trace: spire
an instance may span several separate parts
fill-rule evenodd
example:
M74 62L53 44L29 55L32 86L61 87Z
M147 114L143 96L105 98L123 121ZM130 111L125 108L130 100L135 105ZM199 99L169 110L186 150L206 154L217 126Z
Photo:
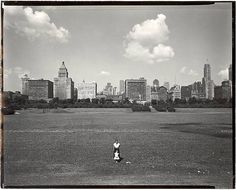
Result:
M63 69L67 69L66 68L63 60L61 67L59 68Z

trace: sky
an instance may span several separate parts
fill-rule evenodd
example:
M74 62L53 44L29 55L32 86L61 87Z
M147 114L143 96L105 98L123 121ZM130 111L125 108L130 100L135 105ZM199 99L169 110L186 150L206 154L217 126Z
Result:
M211 64L212 78L216 85L220 85L221 81L228 78L227 70L232 61L232 4L227 2L208 5L186 6L181 5L175 6L88 6L4 6L4 29L3 34L4 54L3 58L4 66L4 90L21 91L21 77L27 73L31 79L45 79L53 81L57 77L59 68L64 60L69 74L77 88L79 81L91 82L96 81L100 92L108 82L119 88L119 81L121 80L144 77L151 86L154 79L158 79L161 86L167 80L171 85L178 84L182 86L191 84L202 80L204 64Z

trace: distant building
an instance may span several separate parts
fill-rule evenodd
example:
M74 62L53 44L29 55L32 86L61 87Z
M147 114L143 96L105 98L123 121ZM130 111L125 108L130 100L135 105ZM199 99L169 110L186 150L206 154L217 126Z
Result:
M210 64L205 64L204 67L204 78L206 78L206 80L211 80L211 69Z
M27 75L23 75L25 76L22 79L22 94L28 96L29 100L40 100L42 99L48 101L53 98L53 82L52 82L48 80L41 79L37 80L34 80L30 79Z
M74 88L74 100L76 101L78 98L78 89L76 88Z
M204 76L202 80L203 92L205 94L205 98L208 99L212 100L214 97L214 83L212 79L211 81L211 68L209 64L205 64L204 67Z
M175 85L170 89L171 97L172 101L175 101L175 99L181 99L181 90L180 85Z
M159 86L158 93L158 100L161 101L165 101L166 102L168 98L168 92L166 87L162 86L160 88Z
M117 95L117 87L113 87L113 95Z
M42 99L48 101L53 98L53 82L49 81L50 80L46 80L40 79L42 80L28 80L28 94L29 100L40 100Z
M22 94L24 95L28 95L28 80L30 80L30 79L26 73L24 76L24 77L21 78L22 82Z
M151 100L157 100L158 101L159 100L158 93L159 92L151 92Z
M147 102L151 102L151 87L152 86L148 85L146 87L146 100Z
M223 97L223 95L222 86L215 86L214 89L214 98L217 99L222 99Z
M222 98L225 99L229 100L232 96L232 89L231 91L232 87L232 83L229 79L228 81L223 81L222 84Z
M228 70L229 80L232 81L232 65L231 63Z
M155 86L159 87L159 80L157 79L156 78L153 82L153 86Z
M125 82L125 91L126 97L130 99L130 100L134 100L145 101L146 99L146 87L147 83L146 79L142 78L138 79L127 79Z
M181 99L183 99L187 101L191 98L191 93L192 89L191 86L181 86Z
M78 83L78 99L87 99L87 98L91 99L96 98L97 92L97 84L94 82L86 83L84 80L82 83Z
M167 89L168 92L170 87L170 86L169 82L164 82L163 86Z
M120 80L120 90L119 94L124 94L125 92L125 81L124 80Z
M54 78L54 97L58 97L58 98L63 100L64 99L73 99L74 95L74 83L71 78L68 77L68 72L66 67L65 66L64 61L59 69L58 76L59 77Z
M107 83L107 84L104 89L103 92L103 94L108 95L113 95L113 85L112 87L111 83Z
M217 99L227 99L229 101L232 96L232 82L229 80L225 81L223 81L221 86L215 86L214 89L214 98Z

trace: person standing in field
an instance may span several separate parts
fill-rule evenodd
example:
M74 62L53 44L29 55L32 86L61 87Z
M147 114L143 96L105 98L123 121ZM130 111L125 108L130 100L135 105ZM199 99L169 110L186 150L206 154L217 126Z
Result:
M113 145L113 153L117 152L116 151L120 154L120 150L119 147L120 149L120 144L117 139L116 139Z

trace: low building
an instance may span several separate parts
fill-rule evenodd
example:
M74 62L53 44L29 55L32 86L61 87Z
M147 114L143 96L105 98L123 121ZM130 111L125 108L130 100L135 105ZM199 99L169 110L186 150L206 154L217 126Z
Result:
M78 84L78 99L88 99L86 98L92 99L96 98L97 92L97 84L96 82L92 82L86 83L84 80L83 82Z

